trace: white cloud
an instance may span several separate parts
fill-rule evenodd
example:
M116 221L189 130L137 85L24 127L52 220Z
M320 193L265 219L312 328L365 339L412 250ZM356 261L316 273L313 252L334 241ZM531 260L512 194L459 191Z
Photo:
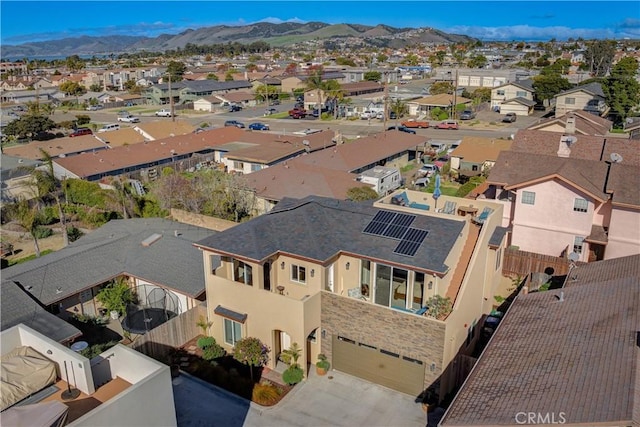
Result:
M527 40L531 41L555 39L560 40L565 40L569 38L577 38L581 37L585 39L604 38L615 38L630 37L638 29L626 28L615 31L611 29L599 28L594 29L576 28L571 28L563 26L537 27L526 25L519 25L515 26L491 27L469 26L455 26L443 30L449 33L460 34L466 35L483 40L507 41L512 40Z
M267 17L255 22L264 22L276 24L287 23L298 23L303 24L307 22L307 21L300 19L296 17L285 20L275 17Z

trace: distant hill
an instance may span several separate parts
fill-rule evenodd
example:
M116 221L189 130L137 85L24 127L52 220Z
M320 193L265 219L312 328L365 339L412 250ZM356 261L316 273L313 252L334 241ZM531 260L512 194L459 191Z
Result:
M230 42L249 43L262 40L273 46L280 47L312 40L326 40L352 38L359 39L361 43L376 46L402 47L420 42L425 43L454 43L472 41L470 37L445 33L431 28L396 28L384 25L370 26L355 24L336 24L332 25L320 22L296 23L283 23L277 24L262 22L243 26L231 26L221 25L187 30L179 34L164 34L154 38L130 36L109 36L95 37L85 36L17 45L3 45L2 50L2 58L13 58L47 56L93 55L116 54L143 50L152 51L162 51L184 47L187 43L199 45L221 44Z

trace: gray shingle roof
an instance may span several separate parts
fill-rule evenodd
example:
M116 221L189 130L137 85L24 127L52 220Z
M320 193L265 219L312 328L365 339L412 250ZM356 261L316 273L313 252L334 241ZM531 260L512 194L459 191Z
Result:
M211 230L158 218L141 219L117 220L111 221L99 229L85 236L61 250L22 264L3 270L3 279L20 283L23 287L32 286L31 292L41 303L48 305L88 288L105 282L121 274L126 273L195 297L204 292L204 267L201 253L192 243L215 233ZM161 234L162 238L146 248L140 243L155 233Z
M506 234L510 229L507 227L496 227L493 232L488 242L489 246L497 247L501 244Z
M600 282L611 280L616 280L631 277L640 278L640 255L629 256L606 260L581 264L576 268L572 269L571 274L571 279L575 278L577 280L567 280L565 287L570 287L582 285L587 283Z
M414 257L401 256L393 253L399 241L361 233L365 227L380 209L368 204L311 196L301 200L285 199L270 212L233 228L202 240L196 245L256 261L261 261L277 252L297 255L324 263L340 252L344 252L441 273L445 273L448 269L445 261L464 227L463 222L438 217L418 215L411 226L430 231Z
M567 425L593 425L597 423L616 425L631 425L634 405L638 408L638 350L636 346L636 335L640 321L640 281L637 275L606 282L595 282L564 289L563 301L558 300L560 290L541 292L518 296L442 421L441 426L517 425L515 416L518 412L555 413L557 418L562 411Z
M0 293L1 309L0 326L0 330L5 330L22 323L27 326L58 342L65 342L81 335L81 331L54 315L48 312L41 306L27 292L11 281L3 280L1 284Z
M601 84L596 82L592 82L584 85L578 86L574 88L567 90L556 95L556 97L559 96L571 93L578 91L584 91L604 98L605 96L603 92Z
M193 92L205 92L212 91L217 92L225 90L231 90L245 88L251 88L252 84L245 80L229 81L201 80L196 80L194 81L188 81L172 82L171 85L172 90L184 89L185 88ZM157 84L156 87L163 90L168 88L168 83Z

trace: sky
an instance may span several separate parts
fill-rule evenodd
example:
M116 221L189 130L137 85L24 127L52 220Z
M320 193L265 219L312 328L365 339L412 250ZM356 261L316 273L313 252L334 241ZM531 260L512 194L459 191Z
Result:
M346 23L369 25L385 24L394 27L432 27L448 33L463 34L483 40L517 40L544 41L553 38L560 40L583 38L625 38L640 39L640 0L618 1L600 1L578 0L549 2L545 1L483 1L431 0L397 1L378 0L356 1L295 0L287 1L175 1L171 0L135 1L62 1L0 0L0 43L12 45L84 35L92 36L129 35L155 37L161 34L176 34L185 30L217 25L244 25L257 22L303 22L318 21L331 24Z

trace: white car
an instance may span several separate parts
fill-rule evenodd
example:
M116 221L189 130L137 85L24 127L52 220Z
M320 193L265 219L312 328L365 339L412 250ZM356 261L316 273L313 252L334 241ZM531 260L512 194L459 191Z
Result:
M171 110L167 109L162 109L160 110L155 112L155 116L160 117L172 117L172 115Z
M137 117L129 115L130 116L121 116L117 118L117 121L121 122L134 123L139 123L140 121L141 120Z

